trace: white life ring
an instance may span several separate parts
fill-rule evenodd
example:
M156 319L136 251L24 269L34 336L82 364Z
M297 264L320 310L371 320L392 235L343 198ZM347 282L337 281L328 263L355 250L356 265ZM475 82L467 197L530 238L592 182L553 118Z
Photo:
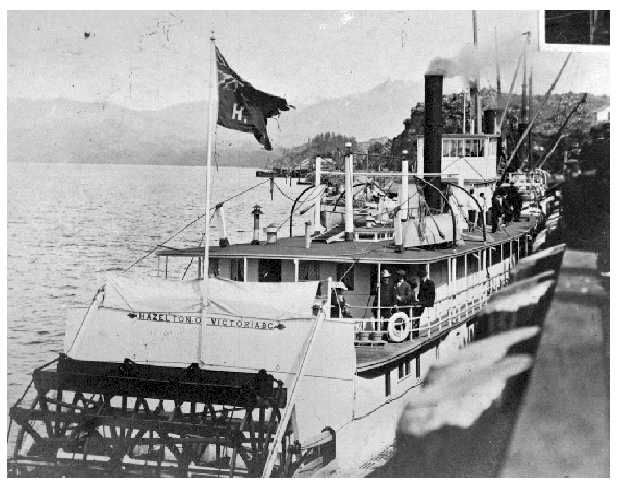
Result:
M389 337L392 342L402 342L408 337L409 333L408 324L409 326L409 318L407 314L403 312L396 312L390 317L387 328ZM405 328L396 329L396 324L399 319L403 321L398 324Z

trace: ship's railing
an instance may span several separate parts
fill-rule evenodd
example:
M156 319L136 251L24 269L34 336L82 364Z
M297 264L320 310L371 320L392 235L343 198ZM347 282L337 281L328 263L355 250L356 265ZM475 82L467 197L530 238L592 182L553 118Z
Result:
M411 340L421 337L427 337L438 331L458 324L468 319L481 310L492 294L500 289L509 281L509 271L502 263L491 267L502 267L496 270L483 280L465 288L454 292L436 300L432 307L426 307L420 317L415 315L421 305L418 303L395 307L391 306L373 307L373 313L378 314L387 311L391 312L390 317L350 318L355 324L356 341L390 341L389 324L398 323L399 332L403 330L401 325L405 322L407 334L406 340ZM397 312L404 313L407 317L397 322L391 320L392 315ZM348 308L365 308L351 305Z

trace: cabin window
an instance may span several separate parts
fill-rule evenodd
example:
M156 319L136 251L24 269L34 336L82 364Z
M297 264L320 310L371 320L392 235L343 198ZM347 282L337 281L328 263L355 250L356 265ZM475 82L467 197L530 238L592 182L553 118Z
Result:
M388 398L391 394L391 372L389 369L386 371L385 378L385 394Z
M503 252L503 259L505 260L510 258L510 244L508 243L504 243L502 244Z
M500 246L494 246L496 247L491 247L492 254L491 255L491 265L493 265L497 264L501 262L501 251Z
M244 263L243 259L230 259L230 276L231 280L243 282L244 280Z
M415 364L416 378L420 378L421 376L421 370L420 359L420 355L418 354L415 359Z
M282 261L279 259L259 259L258 274L258 282L281 282Z
M219 275L219 258L209 258L209 273L208 277L218 277Z
M401 363L400 364L398 370L398 376L399 380L400 380L410 375L411 371L411 364L410 360L407 360Z
M320 280L319 261L311 261L301 260L299 263L299 281L316 281Z
M465 277L465 256L461 256L456 258L456 278L459 279Z
M369 291L370 295L375 295L377 294L378 270L378 266L373 264L371 266L370 264L369 279Z
M471 274L479 271L479 260L480 252L476 252L478 253L474 253L467 255L467 270L469 276Z
M355 264L337 264L337 281L343 282L347 290L352 291L354 290L354 276Z

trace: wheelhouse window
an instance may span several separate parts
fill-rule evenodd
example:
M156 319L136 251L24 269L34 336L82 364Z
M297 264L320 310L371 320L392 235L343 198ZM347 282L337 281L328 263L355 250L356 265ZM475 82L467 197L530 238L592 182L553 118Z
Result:
M448 138L443 139L442 148L442 157L484 157L484 139L479 139Z
M299 263L299 281L316 281L320 280L320 274L319 265L320 265L318 261L311 261L301 260Z
M337 281L343 282L347 290L352 291L354 290L354 276L355 264L349 264L337 264Z
M230 259L230 270L231 280L243 282L244 280L244 263L243 259Z

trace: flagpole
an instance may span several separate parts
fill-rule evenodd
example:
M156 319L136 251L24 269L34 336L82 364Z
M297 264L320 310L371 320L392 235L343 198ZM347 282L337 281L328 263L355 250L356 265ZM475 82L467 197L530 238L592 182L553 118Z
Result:
M217 109L218 95L216 87L214 83L214 77L218 72L214 70L215 58L215 38L214 31L211 31L210 44L209 86L208 124L207 131L208 133L207 142L206 197L205 214L205 242L204 279L208 278L209 253L210 231L210 209L212 181L212 163L214 132L214 115L217 119Z
M210 221L210 211L212 180L212 162L214 133L218 112L218 91L217 84L213 83L217 80L217 71L214 67L216 63L215 42L215 38L214 31L211 31L210 42L209 75L209 93L207 137L206 191L205 220L204 253L204 260L203 264L204 268L203 309L201 329L198 340L198 363L201 359L202 341L202 334L205 328L206 320L204 313L207 303L209 268Z

